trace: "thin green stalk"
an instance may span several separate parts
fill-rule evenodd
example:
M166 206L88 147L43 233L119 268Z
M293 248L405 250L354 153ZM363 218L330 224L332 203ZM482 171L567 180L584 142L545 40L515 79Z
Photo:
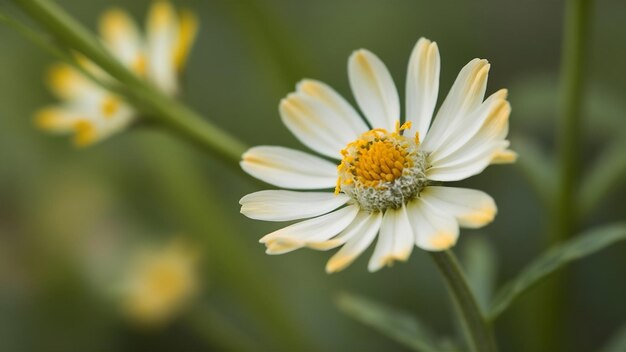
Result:
M440 272L445 280L454 301L458 308L468 343L471 351L476 352L492 352L497 351L495 340L491 326L486 320L480 309L475 297L470 289L466 278L453 252L449 251L441 252L432 252L431 254Z
M567 0L565 10L561 70L559 113L557 124L557 147L559 162L558 184L555 213L551 223L550 235L548 239L551 245L562 242L573 235L579 225L577 219L578 203L577 205L580 172L579 161L581 153L581 115L583 103L583 86L585 57L588 50L588 30L590 18L591 0ZM537 327L542 347L549 351L568 349L566 335L568 318L567 295L564 294L568 273L565 271L553 277L543 288L536 310L544 316Z
M98 38L52 1L44 0L12 0L20 7L53 35L70 49L78 51L96 64L128 88L126 91L130 99L137 102L148 112L148 116L154 117L172 129L184 135L190 140L205 147L214 154L234 166L238 166L241 155L246 149L245 145L234 137L202 118L199 114L160 91L153 86L139 78L111 55L100 43Z
M561 67L561 94L557 138L560 165L559 174L559 185L555 226L551 242L556 243L571 236L575 229L576 199L577 188L579 181L579 162L581 139L581 116L583 97L583 70L585 59L585 55L588 50L588 32L591 0L568 0L566 7Z
M51 41L51 39L16 20L5 13L4 9L0 9L0 21L17 32L23 37L52 56L70 65L94 82L110 91L122 94L122 87L111 82L106 82L96 77L77 62L74 56L73 56L62 47L60 47Z

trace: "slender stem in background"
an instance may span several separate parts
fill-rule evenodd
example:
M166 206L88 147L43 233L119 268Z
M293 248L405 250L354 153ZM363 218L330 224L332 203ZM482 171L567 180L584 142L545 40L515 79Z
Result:
M192 141L203 146L215 155L227 162L232 166L238 167L241 155L246 149L245 144L208 121L198 114L135 75L109 53L92 33L56 4L47 0L13 0L16 4L43 26L62 43L84 55L128 88L126 96L148 111L148 116L153 117L175 131L179 132Z
M430 252L440 272L445 280L453 299L458 308L463 325L471 351L478 352L493 352L497 350L491 326L486 320L480 309L478 304L469 286L456 257L453 252L448 250L441 252Z
M575 203L579 176L579 162L581 139L581 115L583 96L583 70L586 53L588 49L588 32L591 0L568 0L566 6L561 67L561 93L557 137L557 141L560 164L559 175L559 186L554 231L551 239L552 243L558 242L571 236L576 226L575 222L577 207Z
M580 177L579 162L581 151L581 112L583 104L583 85L585 56L588 50L588 30L590 18L591 0L566 0L561 65L560 97L556 139L559 164L558 184L555 213L550 224L551 228L548 240L551 245L561 242L572 236L578 226L578 213L579 207L576 203ZM568 325L568 295L565 294L567 278L567 272L563 271L554 277L541 289L536 314L541 314L542 318L534 327L539 333L538 339L542 348L548 351L567 350L569 341L567 337Z

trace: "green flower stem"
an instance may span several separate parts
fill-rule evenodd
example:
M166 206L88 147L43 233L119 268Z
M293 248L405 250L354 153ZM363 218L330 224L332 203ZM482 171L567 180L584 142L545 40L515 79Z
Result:
M559 243L572 236L579 226L577 197L579 186L579 158L581 154L581 115L583 99L583 71L588 45L588 33L591 0L567 0L565 8L561 66L561 92L557 125L557 147L559 162L558 187L556 197L556 207L548 239L551 245ZM564 271L553 277L539 292L537 310L543 317L535 327L539 332L538 339L545 350L568 350L566 334L568 317L567 296L564 292L567 281L567 272Z
M556 211L555 226L551 242L556 243L571 236L576 226L575 222L577 207L575 203L576 198L579 172L579 162L581 138L581 116L583 96L583 70L586 53L588 49L588 32L591 0L568 0L566 7L562 56L560 115L558 123L557 141L560 163L559 186Z
M69 48L82 54L99 66L126 87L128 96L146 110L148 116L153 117L168 127L184 135L189 139L205 147L211 152L232 165L237 166L246 147L243 143L204 119L200 115L174 99L161 92L156 88L138 77L112 56L100 43L99 39L56 4L47 0L13 0L16 4L50 32L58 40Z
M493 352L497 350L491 326L486 320L478 305L476 299L470 289L466 278L454 253L450 250L441 252L432 252L431 254L440 272L445 280L454 301L458 308L469 345L472 352Z

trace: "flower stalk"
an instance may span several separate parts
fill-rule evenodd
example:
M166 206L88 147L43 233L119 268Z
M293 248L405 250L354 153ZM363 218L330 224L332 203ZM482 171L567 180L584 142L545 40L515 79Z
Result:
M495 340L491 326L486 320L468 284L465 276L456 257L452 251L448 250L440 252L432 252L430 253L440 272L446 283L453 300L458 308L462 324L468 343L470 350L474 352L493 352L497 351Z
M147 113L147 118L153 118L173 130L184 135L188 139L204 147L216 156L237 168L242 154L246 149L245 144L205 119L197 113L157 89L134 74L108 52L94 35L60 7L51 1L45 0L13 0L17 5L46 29L58 40L72 50L79 52L96 64L126 87L124 91L126 97L137 105Z
M581 122L583 103L583 88L585 57L588 50L588 31L590 19L591 0L568 0L565 7L561 65L561 91L556 140L559 163L555 213L551 225L549 240L551 245L562 242L572 236L579 225L577 220L580 207L578 203L579 175L580 177L579 159L581 152ZM552 279L544 289L538 308L544 315L539 329L542 333L540 339L542 346L549 350L567 349L563 321L567 321L567 295L562 294L565 287L567 272L563 272Z
M561 68L561 92L557 136L557 143L560 163L559 174L559 184L554 232L551 240L554 244L569 237L574 233L577 206L575 205L579 175L579 163L581 135L581 113L583 105L583 87L585 54L588 50L588 33L591 0L568 0L566 6Z

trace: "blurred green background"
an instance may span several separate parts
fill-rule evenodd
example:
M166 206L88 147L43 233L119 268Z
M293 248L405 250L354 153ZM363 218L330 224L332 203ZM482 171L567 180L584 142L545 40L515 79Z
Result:
M303 350L336 351L404 351L403 346L343 315L333 302L339 292L352 292L410 312L443 336L456 330L445 289L429 257L417 249L409 261L370 275L365 268L371 249L344 272L327 276L323 269L329 253L304 250L280 256L267 256L257 239L282 225L249 220L239 214L238 198L263 186L166 132L151 127L134 129L88 149L75 150L68 139L49 136L33 128L33 111L55 101L43 83L43 75L54 59L5 26L0 27L0 329L1 351L191 351L224 349L230 331L247 336L258 350L290 349L283 342L291 339L301 341ZM512 149L518 139L535 141L547 158L551 159L556 111L563 1L479 1L469 2L401 0L377 1L206 0L174 2L197 12L202 26L183 78L183 101L250 145L271 144L303 148L280 122L277 104L302 77L322 79L352 101L345 68L350 52L361 47L370 49L386 62L403 96L406 65L412 47L421 35L438 42L442 58L440 101L462 66L474 57L487 58L492 64L488 93L504 87L510 90ZM110 294L114 267L121 252L138 243L166 240L181 233L201 252L200 292L187 308L162 327L142 330L123 318ZM626 134L626 44L626 1L605 0L594 3L585 100L582 173L591 172L603 151L623 145ZM455 251L461 256L472 240L485 240L497 254L497 283L503 283L546 247L547 215L519 165L493 167L459 185L485 190L495 198L500 211L494 223L479 231L464 230ZM596 351L626 320L626 244L620 244L571 266L562 298L567 308L560 320L575 351ZM534 304L541 287L518 301L497 323L497 336L503 351L540 351L542 313ZM102 11L114 5L128 9L142 24L150 1L64 0L59 3L93 30ZM624 179L588 218L578 219L583 227L626 218Z

